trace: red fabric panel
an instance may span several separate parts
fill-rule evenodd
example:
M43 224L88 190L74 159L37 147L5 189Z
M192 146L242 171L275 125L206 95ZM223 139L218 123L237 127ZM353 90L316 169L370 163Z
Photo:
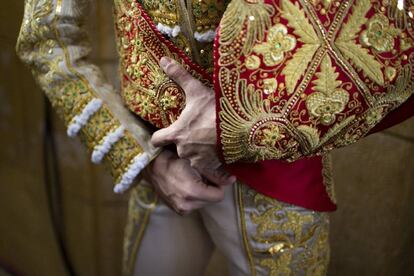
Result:
M317 211L335 211L337 207L330 199L326 191L323 183L322 168L322 157L317 157L307 158L291 163L275 160L271 160L254 163L237 163L225 166L227 170L236 176L243 182L255 190L263 194L281 201Z

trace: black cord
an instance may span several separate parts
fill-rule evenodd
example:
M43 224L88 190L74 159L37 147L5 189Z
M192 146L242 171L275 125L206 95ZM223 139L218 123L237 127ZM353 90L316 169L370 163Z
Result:
M59 168L58 163L59 161L57 157L56 142L53 133L52 111L48 99L44 96L44 105L45 123L43 136L44 180L48 205L49 209L49 213L56 239L57 239L58 247L67 271L70 276L75 276L76 274L72 263L70 259L64 238L65 229L64 225L62 201L62 193Z

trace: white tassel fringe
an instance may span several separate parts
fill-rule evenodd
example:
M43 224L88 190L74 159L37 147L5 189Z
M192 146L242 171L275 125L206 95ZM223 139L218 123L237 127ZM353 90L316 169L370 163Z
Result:
M69 125L67 130L67 134L69 137L73 137L77 135L80 130L87 122L91 116L101 108L102 104L102 100L100 99L94 98L88 103L82 111L80 115L76 115L73 119L71 124Z
M397 8L400 10L404 10L404 0L398 0L397 3Z
M211 42L215 39L216 33L214 30L208 30L208 31L200 33L201 32L196 32L194 33L194 37L197 41L202 42Z
M114 192L118 194L124 192L129 189L135 177L147 166L150 161L150 157L147 153L143 153L139 155L138 155L133 159L132 163L127 170L122 176L121 180L116 184L114 188Z
M121 126L114 131L110 133L106 136L105 137L102 143L102 144L95 146L92 155L91 159L93 163L97 164L101 162L104 157L110 150L113 145L114 144L120 139L121 139L124 133L125 127Z
M175 37L179 34L181 30L180 26L176 25L172 28L168 26L161 23L158 23L156 27L161 33L166 35L170 37Z

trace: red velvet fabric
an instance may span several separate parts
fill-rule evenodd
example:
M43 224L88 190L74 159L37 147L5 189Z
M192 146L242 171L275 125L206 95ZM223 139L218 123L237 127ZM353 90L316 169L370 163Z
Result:
M254 163L238 163L226 165L226 169L233 174L240 180L255 190L265 195L281 201L317 211L334 211L337 207L330 199L326 191L323 183L322 168L322 158L318 156L317 157L305 158L292 163L285 162L277 160L270 160Z
M317 211L334 211L337 207L330 199L327 193L323 181L322 166L322 157L318 157L305 158L292 163L276 160L270 160L253 163L244 163L238 162L233 164L225 165L226 169L237 177L238 179L258 192L281 201ZM142 13L142 17L135 19L147 21L158 38L158 43L168 47L170 51L177 54L181 58L180 62L189 66L190 70L194 70L206 80L211 81L211 76L193 62L180 50L162 36L158 31L148 16L139 4L137 4ZM370 132L373 133L392 126L414 115L414 95L408 101L399 108L391 113L379 124ZM220 88L214 75L214 88L216 93L217 107L219 104L220 92ZM217 60L217 40L216 38L214 54ZM215 66L215 70L214 74L218 74L219 66ZM218 148L221 150L220 139L218 139ZM220 137L220 131L218 126L218 137Z
M227 169L240 180L257 191L261 193L281 201L293 204L316 211L332 211L336 210L336 206L330 199L326 191L324 184L322 171L323 167L321 157L313 157L311 158L305 158L292 163L276 160L271 160L254 163L245 163L237 162L226 166ZM398 123L414 115L414 95L407 102L384 118L382 122L373 129L370 133L382 130ZM217 117L217 135L218 139L217 143L221 156L223 147L221 143L221 134L219 116L221 109L219 99L223 96L218 78L219 74L220 66L217 61L222 53L219 53L219 36L218 34L215 41L214 50L215 67L214 76L214 87L216 95ZM341 73L338 78L344 83L353 83L347 74ZM278 83L284 82L284 77L282 73L277 78ZM280 22L288 27L287 22L282 17ZM250 79L245 76L248 70L241 73L244 79ZM335 15L328 13L326 16L330 17L331 22ZM367 105L362 103L361 108L368 109ZM372 9L368 14L370 18L373 14ZM274 5L270 0L265 2ZM365 78L360 71L361 79ZM229 65L227 69L235 69ZM245 59L241 55L240 60ZM302 105L302 110L306 107ZM309 90L305 93L310 94ZM293 33L292 29L289 33Z

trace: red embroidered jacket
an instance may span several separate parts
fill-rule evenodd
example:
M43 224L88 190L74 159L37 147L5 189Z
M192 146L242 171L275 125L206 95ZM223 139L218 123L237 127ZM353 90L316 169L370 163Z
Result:
M413 87L413 51L412 8L395 1L379 1L362 0L348 1L232 0L218 17L216 35L213 50L214 68L203 67L196 54L186 51L195 47L174 36L174 25L183 14L173 12L175 7L168 7L168 12L164 15L144 1L144 9L137 1L117 1L116 15L123 76L123 97L131 110L158 127L164 127L176 120L185 103L184 95L180 88L166 77L157 64L161 56L169 56L181 62L183 66L197 78L214 89L217 101L217 126L219 150L228 169L245 183L260 192L283 201L319 211L333 211L336 207L329 188L330 178L328 164L323 165L325 154L333 149L351 144L369 134L391 126L413 115L414 110ZM174 39L166 39L158 30L168 30ZM209 33L199 33L198 38Z

